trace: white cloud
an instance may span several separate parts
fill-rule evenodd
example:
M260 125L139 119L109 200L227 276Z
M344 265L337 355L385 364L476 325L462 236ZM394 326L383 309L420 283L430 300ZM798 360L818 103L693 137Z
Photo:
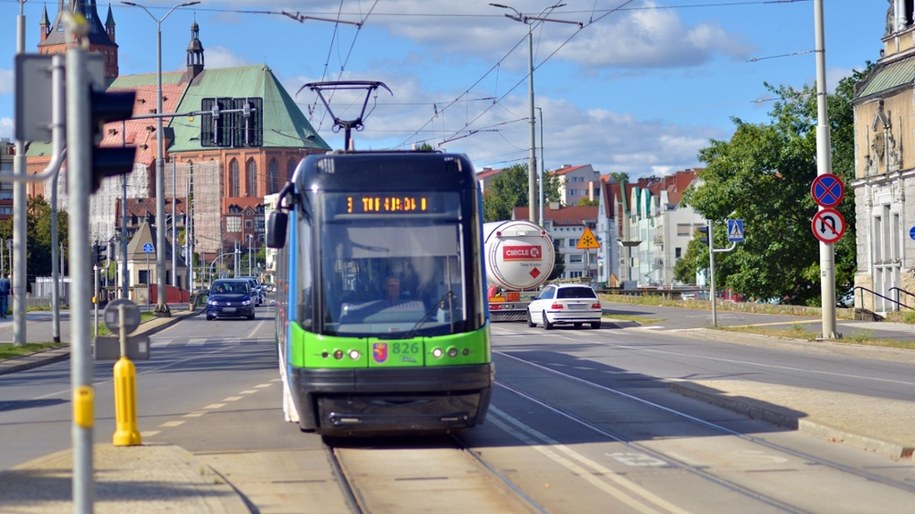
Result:
M205 49L205 66L208 68L222 68L244 66L249 64L246 60L236 55L230 50L224 47L219 46L216 46Z
M0 117L0 139L6 139L13 140L14 122L12 118L4 117Z
M0 95L8 94L12 94L14 90L14 74L12 69L0 69Z

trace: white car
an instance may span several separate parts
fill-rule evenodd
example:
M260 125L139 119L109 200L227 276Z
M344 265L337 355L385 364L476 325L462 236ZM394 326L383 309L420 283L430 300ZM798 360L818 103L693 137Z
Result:
M535 299L528 306L527 320L528 326L533 327L539 323L547 330L552 329L554 324L563 323L573 324L576 328L580 328L585 323L589 323L592 328L600 328L601 324L602 309L600 301L591 286L578 284L552 284L545 287Z

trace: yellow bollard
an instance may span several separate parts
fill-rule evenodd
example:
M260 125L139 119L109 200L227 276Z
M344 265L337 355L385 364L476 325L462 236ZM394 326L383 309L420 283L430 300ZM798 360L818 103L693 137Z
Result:
M122 355L114 366L114 391L116 426L116 430L113 437L113 446L131 446L141 444L141 438L137 428L136 389L136 373L134 364L127 357Z

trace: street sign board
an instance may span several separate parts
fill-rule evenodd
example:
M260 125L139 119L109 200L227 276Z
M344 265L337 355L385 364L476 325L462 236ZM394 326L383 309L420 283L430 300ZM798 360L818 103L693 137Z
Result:
M110 336L100 336L95 338L92 350L94 360L118 360L121 356L120 342L118 337ZM126 343L127 354L124 356L133 361L138 360L149 360L150 356L150 343L148 335L143 334L128 337Z
M20 141L51 141L52 137L54 86L52 73L54 56L46 54L32 54L22 53L15 56L16 77L15 98L15 138ZM100 54L90 54L86 64L90 82L103 89L105 82L105 66L104 57ZM58 87L64 88L65 86L62 79ZM61 105L62 111L66 112L66 105ZM65 123L64 118L58 122Z
M143 245L143 251L148 254L154 252L154 247L152 243L148 242Z
M829 244L834 243L840 239L846 230L846 226L844 218L839 212L831 208L826 208L817 212L814 216L811 223L811 227L815 237L824 243Z
M141 319L141 315L139 309L135 303L127 299L122 298L111 301L106 307L104 311L104 322L106 326L113 334L118 335L121 324L121 321L119 313L121 305L124 305L124 318L123 323L127 334L132 333L139 326Z
M839 177L830 173L818 175L811 185L811 194L816 203L821 206L829 208L837 206L842 200L844 196L844 185Z
M593 233L589 227L585 227L585 229L582 235L578 241L576 245L576 249L599 249L600 245Z
M731 242L744 242L744 219L727 219L727 228L728 240Z

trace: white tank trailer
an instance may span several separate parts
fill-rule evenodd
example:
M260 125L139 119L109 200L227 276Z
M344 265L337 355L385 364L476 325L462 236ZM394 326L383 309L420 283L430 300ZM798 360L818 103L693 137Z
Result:
M539 287L549 278L554 266L555 252L552 239L544 229L531 222L522 220L507 221L484 223L484 251L488 285L488 297L490 317L493 321L522 321L526 319L526 309L532 298L537 295Z

